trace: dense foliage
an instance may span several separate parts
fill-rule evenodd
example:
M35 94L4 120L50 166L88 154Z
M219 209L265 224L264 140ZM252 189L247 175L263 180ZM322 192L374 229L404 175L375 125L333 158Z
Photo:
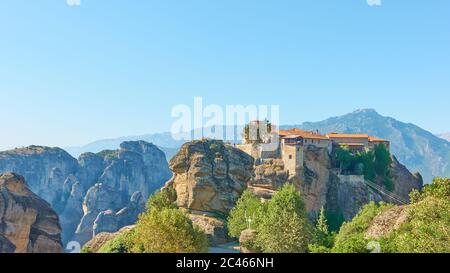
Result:
M394 183L390 175L390 166L392 162L391 154L384 144L376 145L373 151L368 149L362 151L356 152L345 146L336 149L334 153L334 158L335 166L339 168L343 174L347 174L364 175L365 179L374 182L379 178L383 183L384 186L390 191L394 191Z
M204 233L194 226L192 222L185 213L178 209L169 208L160 210L152 209L147 213L141 215L135 229L133 252L156 253L203 253L208 251L208 239Z
M140 216L135 228L129 232L125 232L108 242L101 248L99 252L106 253L203 253L208 251L208 240L205 234L196 227L185 213L176 207L174 203L176 199L176 192L172 189L164 189L151 197L147 203L148 208L146 212Z
M373 223L374 218L393 207L392 205L370 203L364 207L358 215L350 222L344 224L335 239L335 243L334 247L330 249L324 248L315 248L316 252L358 253L362 253L371 252L368 247L370 242L375 242L379 244L382 252L399 253L450 253L450 180L447 178L436 178L431 185L426 185L422 192L415 191L411 193L412 204L408 205L405 209L406 216L398 228L383 235L378 238L368 238L366 233L368 229Z
M315 253L329 252L329 248L333 247L335 233L330 232L324 208L322 206L319 216L317 220L316 227L314 233L314 244L309 245L310 252Z
M147 209L155 209L159 210L166 209L176 209L177 207L175 203L177 198L176 190L172 187L167 187L169 188L164 188L162 189L157 193L150 197L147 203Z
M383 203L379 204L372 202L365 206L364 206L358 214L351 222L344 223L340 230L335 239L335 244L331 251L335 253L367 253L371 250L367 248L370 241L365 238L365 233L367 229L368 229L374 218L382 212L392 207L392 205L388 205Z
M285 185L280 191L276 193L272 199L266 203L263 203L249 192L244 193L236 207L231 213L228 222L228 226L230 230L230 235L234 237L238 237L242 231L248 228L248 224L246 216L250 215L253 219L251 228L257 231L255 242L252 246L259 248L262 252L271 253L300 253L308 251L308 246L311 242L313 238L313 228L310 224L306 214L304 205L299 194L292 185Z
M436 178L431 185L426 185L422 193L416 191L410 194L413 203L408 210L408 221L397 230L383 239L383 250L387 252L404 253L450 253L450 179L446 178Z
M246 190L238 201L235 207L231 210L230 215L228 219L228 225L229 235L234 238L239 238L242 232L247 229L258 229L265 212L265 207L263 203L255 196L248 190Z
M257 243L265 253L302 253L308 251L308 246L312 239L313 233L313 229L310 224L305 209L304 204L299 194L296 190L294 186L287 184L276 194L268 204L267 211L262 220L258 230Z
M134 230L130 230L132 231L127 231L119 235L115 238L109 241L104 245L100 248L99 253L132 253L135 242L135 234L136 234Z

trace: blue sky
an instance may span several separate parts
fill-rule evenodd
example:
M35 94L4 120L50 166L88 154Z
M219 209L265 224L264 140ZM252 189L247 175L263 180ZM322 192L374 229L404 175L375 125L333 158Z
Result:
M359 108L375 108L382 114L416 124L435 133L449 131L450 101L450 0L382 0L382 6L369 6L365 0L147 0L81 0L81 6L68 6L65 0L2 0L0 6L0 118L2 129L0 135L0 149L33 144L56 146L77 145L104 138L164 131L168 131L174 120L170 115L172 107L178 104L193 105L193 96L203 96L205 104L279 104L282 124L314 121L347 113Z

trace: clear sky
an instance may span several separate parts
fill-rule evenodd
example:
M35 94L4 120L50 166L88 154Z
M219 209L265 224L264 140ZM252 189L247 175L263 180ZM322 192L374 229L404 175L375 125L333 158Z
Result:
M178 104L193 105L193 96L203 96L205 104L280 104L281 123L286 124L314 121L351 112L359 108L375 108L382 114L416 124L435 133L450 131L450 0L382 0L380 7L368 5L367 0L159 0L81 0L80 6L70 6L63 0L1 0L0 8L0 149L33 144L60 146L80 145L98 139L155 132L168 131L174 120L170 115L172 107Z

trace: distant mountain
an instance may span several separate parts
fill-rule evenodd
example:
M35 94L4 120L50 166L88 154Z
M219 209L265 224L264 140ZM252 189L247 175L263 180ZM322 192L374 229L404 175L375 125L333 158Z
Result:
M177 152L179 148L185 141L179 141L174 139L170 133L159 133L157 134L150 134L135 136L119 137L121 138L99 140L88 144L83 146L75 147L65 147L64 149L74 157L77 158L83 153L90 152L97 153L104 150L113 150L118 149L121 143L127 141L135 141L142 140L147 142L152 143L157 146L165 153L168 160L170 160Z
M410 123L405 123L395 120L394 118L382 116L373 109L362 109L349 114L337 117L333 117L319 122L307 122L300 125L281 126L285 128L299 127L306 130L318 130L322 133L334 132L343 133L365 133L386 139L391 141L391 149L393 154L412 171L419 171L424 178L425 183L430 183L433 177L438 176L450 176L450 143L415 125Z
M450 132L446 133L438 135L438 137L439 137L446 140L450 142Z
M99 140L82 146L74 147L64 147L64 149L74 157L77 158L82 154L88 152L97 153L101 151L118 149L121 143L125 141L135 141L142 140L154 144L166 154L167 161L169 160L177 153L179 149L184 143L194 139L203 138L201 136L213 138L215 137L209 136L207 132L214 132L213 127L206 127L202 133L201 129L191 130L189 139L177 140L170 132L163 133L147 134L143 135L122 137L109 139ZM241 143L242 138L241 133L243 131L243 127L223 126L223 132L230 132L234 131L232 139L227 140L233 143Z
M372 109L362 109L346 115L331 118L318 122L308 122L298 125L289 125L281 126L282 129L297 127L313 131L318 130L322 133L336 132L341 133L365 133L390 140L392 152L398 159L401 163L405 165L413 172L419 171L424 178L425 183L431 182L432 178L436 176L450 176L450 142L447 141L413 124L398 121L393 118L383 116ZM181 146L187 141L179 141L174 139L170 133L159 133L137 136L132 136L113 139L102 140L91 143L81 147L69 147L64 149L76 158L83 152L98 152L107 149L117 149L122 141L130 141L143 140L152 143L165 152L168 160L173 157ZM228 141L239 143L242 138L240 134L243 128L235 128L227 126L224 130L234 130L238 132L233 139ZM193 136L194 130L190 133Z

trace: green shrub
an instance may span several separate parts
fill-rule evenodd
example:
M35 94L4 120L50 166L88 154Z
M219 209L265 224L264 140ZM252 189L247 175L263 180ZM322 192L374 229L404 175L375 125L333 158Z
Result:
M135 245L135 235L136 235L134 230L130 230L132 231L127 231L119 235L115 238L109 241L99 249L98 253L131 253L133 248Z
M178 209L165 209L159 210L155 209L151 209L146 213L141 215L135 229L136 234L134 242L133 252L156 253L205 253L208 249L208 239L204 233L194 226L192 222L185 213Z
M175 203L177 199L177 194L174 188L172 187L167 187L169 188L164 188L159 191L150 197L147 203L147 210L154 209L160 210L165 209L174 209L178 207Z
M387 252L408 253L450 253L450 180L447 178L435 178L432 184L425 186L422 192L414 191L411 195L411 199L413 204L408 207L408 219L400 228L383 238L383 250Z
M379 205L373 202L371 202L362 208L360 212L354 218L351 222L344 223L341 228L335 239L335 244L332 250L333 253L365 253L370 252L367 248L369 241L365 240L364 235L366 231L369 227L375 217L385 210L390 208L393 206L382 203Z
M276 193L268 204L267 210L258 228L257 245L266 253L303 253L308 251L308 245L312 242L313 234L313 229L308 220L303 202L299 194L292 185L285 185L280 191Z
M257 230L265 211L265 207L263 203L255 196L248 190L246 190L238 201L236 205L230 212L228 219L228 225L229 235L234 238L239 238L242 232L243 231L249 228L249 218L252 221L250 225L251 229Z
M390 165L392 162L391 154L384 144L380 144L375 146L374 152L375 158L375 170L378 175L382 177L384 177L388 176L389 168L390 170Z
M81 253L84 254L91 254L94 252L88 247L84 247L81 249Z

